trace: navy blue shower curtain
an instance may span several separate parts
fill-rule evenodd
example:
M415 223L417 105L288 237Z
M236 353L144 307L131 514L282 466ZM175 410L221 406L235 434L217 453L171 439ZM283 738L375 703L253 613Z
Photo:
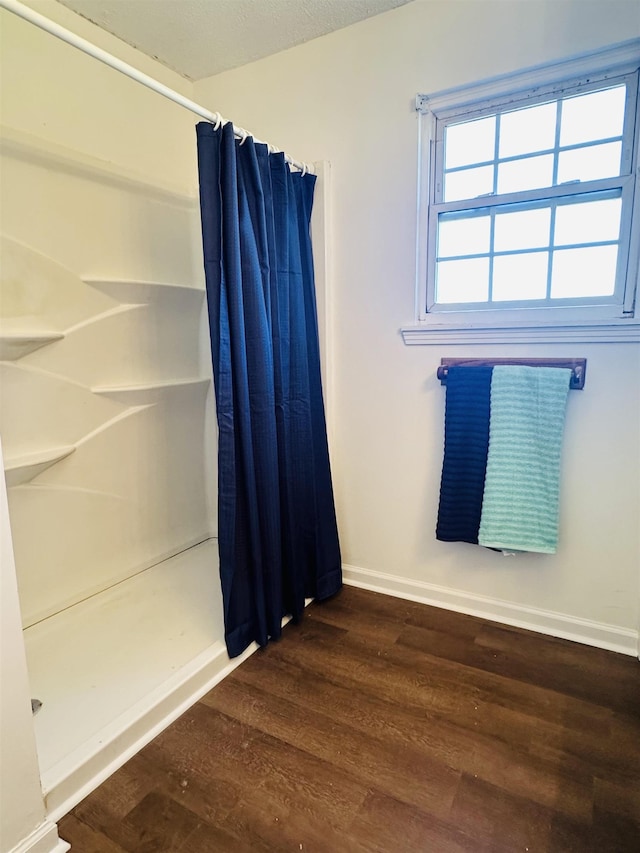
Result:
M282 154L269 154L267 147L249 138L241 145L234 137L230 122L217 130L207 121L197 125L198 157L204 258L219 438L218 506L220 566L227 650L233 658L255 640L261 645L280 636L282 616L302 617L305 596L322 600L336 593L342 584L341 562L331 480L321 380L312 256L309 229L316 176L291 173Z

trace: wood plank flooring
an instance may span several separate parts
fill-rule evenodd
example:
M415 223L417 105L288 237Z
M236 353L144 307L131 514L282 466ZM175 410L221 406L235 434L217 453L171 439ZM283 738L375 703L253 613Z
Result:
M72 843L72 853L236 853L270 851L346 853L484 853L546 853L638 853L640 849L640 663L633 658L346 586L333 600L308 608L300 626L288 625L281 640L256 653L59 822L60 836Z

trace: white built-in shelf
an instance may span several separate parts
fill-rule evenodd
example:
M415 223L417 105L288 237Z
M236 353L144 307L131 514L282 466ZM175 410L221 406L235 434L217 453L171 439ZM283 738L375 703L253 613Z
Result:
M0 360L11 361L15 361L32 352L50 343L60 340L65 336L61 333L53 332L0 332Z
M154 282L119 280L84 279L85 283L99 290L103 293L125 304L135 304L146 303L165 298L179 297L183 298L203 300L205 292L203 288L190 286Z
M204 378L191 379L167 380L152 383L95 387L91 389L93 393L108 397L132 404L140 404L156 402L170 393L177 393L185 391L202 391L206 389L211 380Z
M45 470L74 452L76 446L66 445L4 457L6 486L16 486L28 482Z

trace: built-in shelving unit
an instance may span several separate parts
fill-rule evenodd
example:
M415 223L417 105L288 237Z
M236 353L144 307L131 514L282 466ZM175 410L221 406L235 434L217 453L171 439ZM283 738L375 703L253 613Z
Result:
M157 299L175 296L182 298L192 296L198 299L204 298L205 292L203 288L181 285L143 281L90 279L84 279L85 283L99 290L110 297L119 301L124 304L136 304L150 302Z
M184 391L192 391L205 390L211 381L205 378L195 379L181 379L142 384L113 386L105 386L95 387L91 389L93 393L108 397L132 404L140 404L156 402L168 393L178 393Z
M48 468L65 458L75 451L75 445L66 445L9 456L5 458L5 476L7 487L21 485L28 482Z
M15 361L32 352L42 347L54 342L62 339L65 335L55 332L0 332L0 360L7 361Z
M31 696L44 703L33 719L47 819L53 822L129 754L212 686L230 664L224 643L223 613L215 541L215 419L208 362L204 286L193 264L192 239L197 227L197 200L124 178L75 152L22 152L13 144L11 194L17 193L13 215L2 221L0 285L0 353L2 380L0 419L19 602L10 617L23 625ZM127 227L132 216L154 230L131 234ZM86 222L86 209L107 211L97 222Z

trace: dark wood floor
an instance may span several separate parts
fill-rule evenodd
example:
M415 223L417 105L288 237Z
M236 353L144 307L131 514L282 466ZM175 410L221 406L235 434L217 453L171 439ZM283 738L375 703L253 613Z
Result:
M282 640L255 654L59 822L60 835L73 844L73 853L243 853L247 851L430 853L498 851L640 852L640 663L635 659L352 588L345 588L333 601L309 607L301 625L286 627Z

